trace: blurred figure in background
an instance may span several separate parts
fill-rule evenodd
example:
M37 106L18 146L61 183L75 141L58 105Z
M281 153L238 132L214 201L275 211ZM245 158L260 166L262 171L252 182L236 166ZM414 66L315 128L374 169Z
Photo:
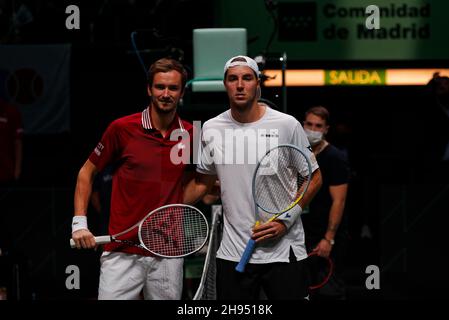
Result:
M420 103L421 109L415 114L416 120L416 125L420 126L420 130L416 130L415 135L415 143L416 147L414 151L414 165L415 179L419 182L430 183L439 185L443 184L446 185L449 178L449 77L435 73L424 89L424 94ZM427 168L428 174L423 174L423 168Z
M22 166L22 138L23 130L21 114L17 108L5 102L0 99L0 177L0 186L8 186L16 182L20 178Z
M441 76L436 72L427 85L428 91L430 94L430 106L426 108L422 118L426 121L424 124L428 129L426 137L429 143L429 150L433 159L437 162L449 162L449 77L445 76Z
M11 105L0 99L0 196L3 198L3 193L10 193L10 188L15 186L20 178L22 166L22 136L23 132L22 119L20 112L15 106ZM13 232L10 228L11 224L8 218L10 218L5 211L5 206L7 207L9 203L3 199L0 207L0 257L11 255L12 248L14 247L14 241ZM12 285L8 275L12 273L12 260L5 258L0 260L0 300L5 299L11 299L14 295L16 300L19 296L19 293L7 292L7 287ZM14 198L14 201L20 201Z
M309 253L313 251L323 257L330 257L334 262L334 272L329 281L325 286L311 293L311 299L346 299L346 290L342 275L343 263L346 248L347 234L347 225L343 218L350 174L349 166L345 154L328 142L326 138L329 128L329 113L327 109L321 106L315 106L306 111L303 126L321 170L323 182L322 186L309 206L309 212L302 215L302 220L305 232L306 246Z

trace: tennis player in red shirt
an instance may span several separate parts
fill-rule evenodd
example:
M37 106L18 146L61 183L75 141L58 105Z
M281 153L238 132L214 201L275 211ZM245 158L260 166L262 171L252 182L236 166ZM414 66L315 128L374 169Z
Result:
M137 223L152 210L167 204L182 203L183 176L189 164L187 160L177 164L170 157L172 148L190 149L193 126L180 119L176 112L178 102L182 98L187 77L184 67L178 61L163 58L157 61L148 70L148 93L151 100L149 106L142 112L123 117L112 122L109 126L89 158L79 171L74 198L74 216L72 226L72 237L78 248L92 248L96 246L94 235L88 230L86 214L95 174L111 163L115 165L112 189L109 234L115 234L125 230ZM168 300L181 298L183 277L183 259L164 259L153 256L149 252L139 248L119 243L106 244L101 259L101 267L99 287L99 299L139 299L142 292L145 299L161 299ZM176 139L170 136L179 137L178 131L186 133L189 141Z

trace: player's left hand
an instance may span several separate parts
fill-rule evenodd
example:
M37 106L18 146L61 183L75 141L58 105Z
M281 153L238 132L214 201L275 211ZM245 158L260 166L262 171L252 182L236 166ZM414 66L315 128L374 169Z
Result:
M318 256L326 258L328 258L332 249L332 246L329 241L325 239L321 239L321 240L313 250L313 252L317 252Z
M253 231L252 238L254 240L258 243L265 240L271 240L276 239L282 237L286 233L287 229L284 223L278 220L273 221L262 224L259 224L254 227L252 231Z

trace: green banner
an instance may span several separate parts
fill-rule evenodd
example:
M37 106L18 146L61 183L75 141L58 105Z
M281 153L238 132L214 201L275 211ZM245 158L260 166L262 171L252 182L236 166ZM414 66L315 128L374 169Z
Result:
M278 26L267 52L279 54L286 52L289 60L416 60L449 59L449 19L447 15L449 11L449 1L439 0L409 0L405 1L389 0L307 0L279 0L272 12L278 19ZM247 27L249 44L249 55L256 55L266 50L274 27L272 16L263 1L220 0L217 4L217 17L220 27ZM373 11L365 12L369 5L375 5L378 9L378 29L372 29L374 20Z

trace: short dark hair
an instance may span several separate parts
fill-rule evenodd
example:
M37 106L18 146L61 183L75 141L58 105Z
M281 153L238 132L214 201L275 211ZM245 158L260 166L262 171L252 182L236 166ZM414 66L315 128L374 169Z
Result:
M307 117L307 115L311 113L325 120L327 126L328 125L329 125L330 116L329 112L325 107L321 106L316 106L309 108L305 113L305 117Z
M181 74L182 78L182 86L183 90L187 81L187 72L183 65L179 61L169 58L162 58L153 63L150 67L147 74L148 83L150 87L152 86L155 74L161 72L168 72L173 70L177 71Z

